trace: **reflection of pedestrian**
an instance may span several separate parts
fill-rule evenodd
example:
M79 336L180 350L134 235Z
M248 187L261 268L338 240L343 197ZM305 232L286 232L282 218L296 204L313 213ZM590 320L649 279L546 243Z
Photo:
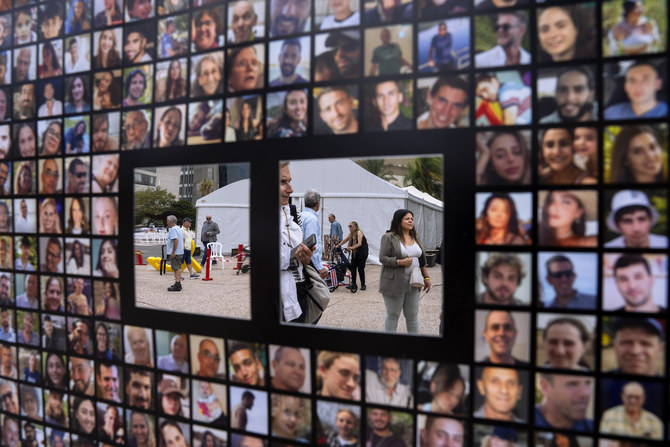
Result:
M195 279L200 276L193 269L191 255L191 246L194 233L190 230L192 221L190 218L187 217L183 219L182 230L184 238L184 261L190 273L190 278Z
M349 225L350 234L341 241L336 247L339 247L348 241L348 249L351 254L350 258L349 267L351 274L351 286L348 286L353 294L358 290L356 282L356 270L359 273L361 281L361 290L366 290L365 279L365 265L368 255L368 246L366 238L356 222L352 221Z
M204 246L204 250L203 257L201 263L203 265L205 265L207 258L207 244L210 242L217 242L217 236L220 232L219 228L217 223L212 221L212 216L207 214L206 220L203 224L201 232L201 241Z
M184 237L182 231L177 225L177 218L173 215L171 215L166 218L166 222L169 230L166 247L166 255L169 255L170 261L170 265L175 277L175 284L168 288L168 291L182 291L181 280L181 265L183 260L184 250Z

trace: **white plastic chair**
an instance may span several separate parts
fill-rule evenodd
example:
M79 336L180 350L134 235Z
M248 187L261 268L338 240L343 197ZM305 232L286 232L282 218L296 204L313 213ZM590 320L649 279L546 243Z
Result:
M223 247L222 243L218 242L212 242L207 244L207 248L210 249L210 256L208 262L210 262L210 271L211 269L211 264L212 260L216 260L220 261L222 269L223 271L225 263L223 252Z

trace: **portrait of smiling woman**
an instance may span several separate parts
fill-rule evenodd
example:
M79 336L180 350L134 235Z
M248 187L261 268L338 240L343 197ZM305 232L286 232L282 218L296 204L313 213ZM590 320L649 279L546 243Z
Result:
M537 10L538 62L559 62L595 57L595 26L594 3L587 3L582 5L554 6Z
M587 172L577 167L574 161L575 151L572 130L565 128L551 128L545 130L541 135L540 141L539 168L540 175L539 180L539 184L593 184L597 182L595 178L588 175Z
M667 126L631 125L632 126L611 127L607 128L606 135L610 136L614 135L614 144L606 144L607 153L611 151L611 164L608 171L606 168L606 181L613 183L649 183L666 182L668 178L667 133Z
M213 95L223 93L223 52L213 52L205 55L192 58L191 65L193 67L191 73L191 97L197 97Z
M529 147L530 131L502 131L500 132L479 132L476 137L477 159L476 169L478 185L529 185L531 178L531 159Z
M278 93L283 96L283 101L280 113L274 120L268 115L268 136L274 138L282 138L301 137L306 135L308 122L308 103L307 90L301 89L297 89ZM268 113L270 112L270 104L267 105ZM271 100L268 95L268 102Z

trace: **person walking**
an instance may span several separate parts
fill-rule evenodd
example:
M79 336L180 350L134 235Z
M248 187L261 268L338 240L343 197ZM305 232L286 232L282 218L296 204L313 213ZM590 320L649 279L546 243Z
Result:
M172 286L168 288L168 291L173 292L178 292L182 290L181 279L181 266L183 261L184 247L184 236L179 226L177 226L177 219L175 215L170 215L166 218L166 222L169 229L166 246L166 254L169 255L170 262L170 266L174 274L175 282Z
M182 224L182 230L184 237L184 261L190 273L190 279L197 279L200 275L194 271L194 269L192 265L191 250L192 239L194 238L194 234L191 230L192 219L185 217Z
M217 236L220 232L219 228L217 223L213 221L211 215L207 215L206 220L203 224L201 232L201 242L203 243L204 249L203 257L201 263L203 265L205 265L207 258L207 244L211 242L217 242ZM216 261L212 262L216 264Z

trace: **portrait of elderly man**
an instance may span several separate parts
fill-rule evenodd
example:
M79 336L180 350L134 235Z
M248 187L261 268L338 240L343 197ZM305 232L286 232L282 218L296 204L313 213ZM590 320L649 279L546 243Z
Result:
M651 318L624 316L626 317L617 317L607 322L605 330L610 337L609 347L603 343L601 365L607 372L623 374L630 374L648 376L660 376L665 367L665 329L659 320Z
M605 410L601 417L599 429L601 433L657 440L663 439L664 431L664 425L661 419L657 415L645 408L645 403L647 403L647 394L644 387L640 382L634 381L629 381L621 387L620 398L621 403ZM661 393L663 389L658 389Z
M141 366L152 367L153 365L152 344L150 339L151 337L151 330L146 328L131 326L125 326L125 345L126 349L125 362L131 364Z
M122 147L123 150L146 149L151 147L151 136L149 130L149 121L146 112L143 110L134 110L124 113L124 122L123 126L124 134L124 141Z
M409 408L413 408L413 399L411 375L413 361L389 357L367 357L366 364L368 367L365 372L366 378L366 388L365 398L366 402Z
M480 266L478 278L485 290L476 295L476 303L481 304L488 304L510 306L522 306L530 304L530 290L527 286L520 290L522 283L526 276L527 269L530 265L530 258L526 254L490 252ZM483 258L484 253L480 252L478 257ZM519 291L522 295L517 296Z
M228 31L229 41L233 43L243 43L252 41L264 34L264 27L259 25L258 20L259 18L254 5L255 2L247 0L240 0L229 3L228 16ZM264 2L259 4L264 6Z
M177 371L187 375L189 369L189 365L187 355L187 347L186 334L176 334L171 337L169 348L170 351L168 355L158 356L157 363L157 368L170 371Z

